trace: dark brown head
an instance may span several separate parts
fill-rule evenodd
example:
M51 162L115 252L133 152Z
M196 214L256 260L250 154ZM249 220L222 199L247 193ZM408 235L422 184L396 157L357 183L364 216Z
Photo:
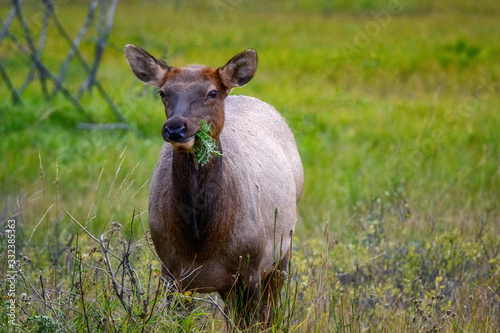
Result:
M228 95L232 88L243 86L253 78L257 67L257 55L254 49L247 50L235 56L225 65L217 69L201 66L191 66L180 68L170 67L160 60L156 59L146 51L129 43L125 48L125 55L132 70L139 79L146 83L159 87L159 94L165 107L167 120L162 129L163 138L177 150L191 150L195 142L195 134L200 130L200 121L205 121L212 124L213 138L217 141L224 125L224 100Z

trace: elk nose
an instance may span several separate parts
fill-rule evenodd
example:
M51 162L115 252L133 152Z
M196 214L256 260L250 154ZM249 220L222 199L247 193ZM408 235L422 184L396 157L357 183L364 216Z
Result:
M184 122L180 119L173 118L173 119L168 120L163 126L162 133L164 140L170 142L178 142L184 139L187 131Z

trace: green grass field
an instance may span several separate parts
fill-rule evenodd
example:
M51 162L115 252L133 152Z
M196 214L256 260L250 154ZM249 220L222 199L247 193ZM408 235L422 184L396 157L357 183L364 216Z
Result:
M1 279L1 329L28 332L83 331L156 331L205 332L222 330L226 325L213 300L202 295L177 295L179 303L193 303L191 313L175 307L167 309L156 292L158 262L149 248L140 222L147 228L147 207L150 179L163 141L160 130L166 118L154 88L145 86L133 76L123 56L123 45L132 42L177 67L199 62L216 68L247 47L257 49L260 65L252 82L232 93L254 96L274 106L286 118L295 135L305 172L305 190L299 206L299 219L295 233L291 269L272 332L500 332L500 36L500 3L490 0L471 2L464 0L443 2L406 0L337 2L296 0L285 2L212 1L169 1L119 2L110 41L97 76L132 128L128 131L79 131L75 124L88 121L88 116L99 122L115 122L114 115L95 90L82 97L88 115L78 113L62 95L48 103L41 95L40 84L33 83L22 96L23 104L13 104L4 81L0 81L0 217L3 277L7 272L7 221L15 214L16 248L24 274L16 279L17 328L8 323L8 280ZM126 308L119 301L106 270L105 252L65 211L96 237L104 233L110 248L119 258L108 259L115 272L123 271L121 252L130 253L129 266L135 269L124 281ZM15 84L20 85L29 71L30 59L6 39L0 46L0 60ZM80 0L57 6L60 19L73 37L84 22L88 4ZM69 48L52 28L42 58L56 73ZM74 61L68 77L78 88L83 72ZM94 45L90 36L82 44L82 54L91 58ZM37 3L24 7L26 17L36 19ZM4 21L10 7L1 4L0 15ZM140 281L142 294L138 293L131 276ZM20 34L20 26L13 24L12 31Z

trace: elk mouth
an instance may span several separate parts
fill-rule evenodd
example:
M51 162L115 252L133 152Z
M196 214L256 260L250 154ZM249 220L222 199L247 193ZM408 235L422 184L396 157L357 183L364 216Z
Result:
M176 151L192 151L195 141L195 137L194 135L177 142L168 141Z

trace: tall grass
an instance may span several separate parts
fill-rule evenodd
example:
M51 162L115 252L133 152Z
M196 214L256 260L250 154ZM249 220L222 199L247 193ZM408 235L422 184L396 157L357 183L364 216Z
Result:
M407 207L395 206L391 198L377 198L365 206L360 206L350 222L357 224L360 231L355 239L344 240L334 237L327 222L318 238L308 239L299 234L294 237L291 264L280 298L280 307L272 309L274 316L273 324L267 331L292 332L330 331L335 332L416 332L431 331L495 332L499 324L500 305L497 289L500 273L497 263L500 241L489 229L489 215L478 221L480 227L472 241L458 230L430 230L425 239L412 241L410 226L394 241L390 235L395 224L412 217ZM216 331L241 327L233 313L224 310L224 302L215 295L178 294L162 287L158 262L141 213L129 212L117 220L110 212L125 211L123 204L128 198L120 194L131 175L120 171L124 156L119 156L114 169L103 169L99 179L93 181L97 197L105 201L115 197L102 209L90 208L91 214L59 211L60 195L68 185L59 183L57 172L55 178L48 177L41 162L40 174L41 190L38 199L30 198L18 204L18 232L19 256L17 266L19 282L17 286L18 330L33 332L80 331ZM33 229L24 228L23 220L29 220L31 215L41 218ZM2 330L17 330L2 316ZM2 308L7 309L6 283L4 279ZM71 233L59 226L62 222L75 227ZM4 254L0 262L5 273L8 269ZM263 326L250 326L249 330L264 331ZM6 244L6 234L2 234L1 241ZM102 205L90 201L91 206Z

